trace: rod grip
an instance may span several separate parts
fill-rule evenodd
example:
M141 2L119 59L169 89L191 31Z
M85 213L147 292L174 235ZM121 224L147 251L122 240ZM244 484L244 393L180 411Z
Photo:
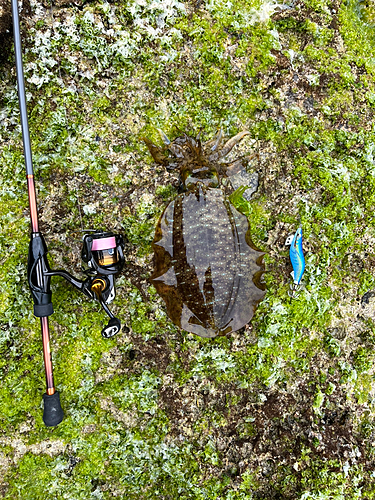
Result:
M52 427L56 426L63 420L64 416L63 411L61 407L60 398L59 392L56 391L53 395L43 394L44 409L43 416L43 421L47 427Z
M34 304L34 316L37 317L46 317L52 315L54 311L53 306L51 302L46 303L48 304Z

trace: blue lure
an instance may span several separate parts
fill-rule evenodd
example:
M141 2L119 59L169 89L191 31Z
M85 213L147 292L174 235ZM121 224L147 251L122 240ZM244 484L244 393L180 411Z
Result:
M286 242L288 246L290 243L290 258L293 268L292 274L294 282L292 287L292 297L294 297L296 291L300 288L300 284L305 270L305 262L302 245L302 227L299 227L296 232L294 236L293 235L288 238Z

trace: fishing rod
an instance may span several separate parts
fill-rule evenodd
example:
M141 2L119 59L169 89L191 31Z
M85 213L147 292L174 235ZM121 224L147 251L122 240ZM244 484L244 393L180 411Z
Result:
M84 280L77 279L65 270L51 270L48 262L46 242L39 228L38 215L28 120L23 69L20 29L18 6L18 0L12 0L12 10L17 82L27 182L31 224L31 234L28 258L28 281L34 304L34 315L40 318L42 337L44 362L46 381L46 392L43 396L44 407L43 420L46 426L56 426L63 420L64 414L61 406L59 392L55 390L50 344L49 316L53 314L52 295L50 287L51 276L59 276L65 279L89 298L98 301L109 317L109 321L102 331L102 337L109 338L117 334L121 328L121 323L111 312L107 305L115 298L115 277L122 269L124 265L124 241L122 236L112 232L96 231L84 235L81 256L85 266L83 271L86 276Z

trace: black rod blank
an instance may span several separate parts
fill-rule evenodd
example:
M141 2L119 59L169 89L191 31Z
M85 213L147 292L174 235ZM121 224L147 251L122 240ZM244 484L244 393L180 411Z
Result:
M24 151L26 170L26 175L33 175L33 169L31 147L27 113L27 109L25 89L22 56L19 15L18 6L18 0L12 0L13 36L14 36L15 56L17 79L17 85L19 101Z

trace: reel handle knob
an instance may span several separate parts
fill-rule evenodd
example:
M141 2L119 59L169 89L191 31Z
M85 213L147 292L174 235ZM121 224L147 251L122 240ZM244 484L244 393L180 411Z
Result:
M101 333L104 338L110 338L114 336L120 332L121 328L121 323L117 318L113 317L109 321L106 327L104 328L103 329Z

